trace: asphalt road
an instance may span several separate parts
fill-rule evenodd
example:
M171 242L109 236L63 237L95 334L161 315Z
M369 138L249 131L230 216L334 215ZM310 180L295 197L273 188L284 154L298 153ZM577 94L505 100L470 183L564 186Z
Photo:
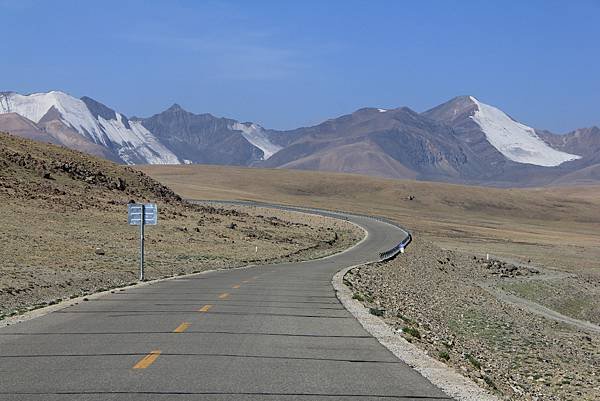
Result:
M420 375L398 359L368 334L336 298L331 282L333 274L344 267L376 259L379 253L397 244L406 234L398 228L366 217L349 216L350 220L364 227L369 234L366 240L347 252L321 260L299 263L289 263L215 272L160 282L144 287L129 289L63 309L33 320L0 329L0 400L303 400L436 400L449 398Z

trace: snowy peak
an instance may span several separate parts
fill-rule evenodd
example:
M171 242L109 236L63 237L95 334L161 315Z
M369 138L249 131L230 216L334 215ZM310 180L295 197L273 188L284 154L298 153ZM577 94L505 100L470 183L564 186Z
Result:
M104 105L88 97L78 99L63 92L57 91L53 91L46 93L38 93L23 95L16 93L0 93L0 113L16 113L34 122L57 120L78 133L83 137L107 148L116 154L124 162L128 164L142 163L163 164L179 164L179 159L169 150L165 147L147 130L140 123L130 122L127 118Z
M475 113L476 104L472 101L470 96L458 96L423 113L426 117L448 124L452 126L459 125Z
M260 125L252 123L243 123L235 122L230 127L231 129L240 131L246 140L256 147L263 151L263 160L267 160L275 153L282 149L282 147L275 144L270 141L264 129Z
M474 113L470 117L481 129L484 133L488 142L508 159L516 162L548 167L557 166L565 162L581 158L580 156L571 154L553 149L537 135L534 129L514 120L498 108L480 102L470 95L469 100L476 106Z
M23 116L36 123L38 123L47 113L52 107L60 114L60 118L62 122L81 133L82 135L95 136L97 124L84 102L63 92L57 91L52 91L47 93L36 93L28 95L23 95L16 93L4 94L0 95L0 113L14 112Z

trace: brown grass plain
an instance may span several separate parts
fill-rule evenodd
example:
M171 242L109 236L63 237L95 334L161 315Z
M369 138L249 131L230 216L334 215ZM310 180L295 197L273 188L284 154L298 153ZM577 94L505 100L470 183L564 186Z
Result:
M406 180L395 180L347 174L275 169L261 169L199 165L185 166L139 166L138 168L169 187L182 196L191 199L249 200L334 209L387 217L444 248L479 255L490 254L498 257L567 271L598 275L600 269L600 186L583 186L518 189L503 189Z

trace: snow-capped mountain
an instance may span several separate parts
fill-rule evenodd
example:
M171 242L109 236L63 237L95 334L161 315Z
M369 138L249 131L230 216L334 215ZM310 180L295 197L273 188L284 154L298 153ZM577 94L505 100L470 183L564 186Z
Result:
M580 159L580 156L555 149L546 143L537 133L535 129L516 121L499 109L481 102L472 96L460 96L423 113L427 117L451 126L455 131L458 137L462 138L466 144L496 163L503 163L507 161L537 166L550 167L558 166L566 162Z
M34 123L47 125L46 130L50 129L49 121L60 121L65 127L52 126L54 131L74 130L88 141L106 148L126 164L146 163L157 164L180 164L179 158L156 139L140 122L130 121L123 115L89 98L78 99L62 92L56 91L45 93L38 93L27 95L22 95L14 92L0 93L0 113L16 113L30 120ZM57 137L59 132L54 132Z
M203 114L195 114L185 110L180 106L175 104L168 109L151 117L140 120L142 125L151 132L166 146L178 155L180 159L192 163L219 164L248 166L260 162L269 158L282 147L270 141L267 131L255 123L241 123L232 119L217 117L207 113Z
M215 117L209 114L197 115L184 110L177 104L163 112L146 119L130 118L88 97L76 98L60 91L52 91L47 93L37 93L26 95L10 92L0 93L0 114L15 113L31 121L42 134L50 138L52 142L105 157L128 164L164 164L197 163L245 165L266 160L283 147L270 141L267 131L255 123L241 123L235 120Z
M514 120L497 108L480 102L470 95L470 100L477 106L475 112L470 118L477 123L486 136L488 142L507 158L512 161L542 166L557 166L565 162L579 159L582 157L553 149L538 136L533 128L529 127Z
M253 123L243 123L235 122L229 128L233 130L240 131L242 134L250 143L263 151L263 160L267 160L275 153L282 149L282 147L271 142L269 137L264 128L257 124Z
M287 131L268 130L253 122L241 122L208 114L194 114L175 104L166 110L147 118L130 118L88 97L79 99L59 91L26 95L10 92L0 93L0 130L34 139L58 144L127 164L187 164L196 163L338 171L392 177L496 185L536 185L555 182L561 177L584 177L588 181L592 171L600 170L600 128L581 129L564 136L537 130L515 120L498 108L484 103L471 96L460 96L420 114L404 106L396 109L362 108L350 114L330 119L318 125Z

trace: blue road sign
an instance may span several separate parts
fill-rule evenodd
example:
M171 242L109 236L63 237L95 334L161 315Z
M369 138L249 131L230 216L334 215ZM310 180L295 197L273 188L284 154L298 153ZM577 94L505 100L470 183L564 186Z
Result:
M158 213L157 205L153 203L147 204L128 204L128 225L141 225L142 219L143 219L145 225L157 225Z

